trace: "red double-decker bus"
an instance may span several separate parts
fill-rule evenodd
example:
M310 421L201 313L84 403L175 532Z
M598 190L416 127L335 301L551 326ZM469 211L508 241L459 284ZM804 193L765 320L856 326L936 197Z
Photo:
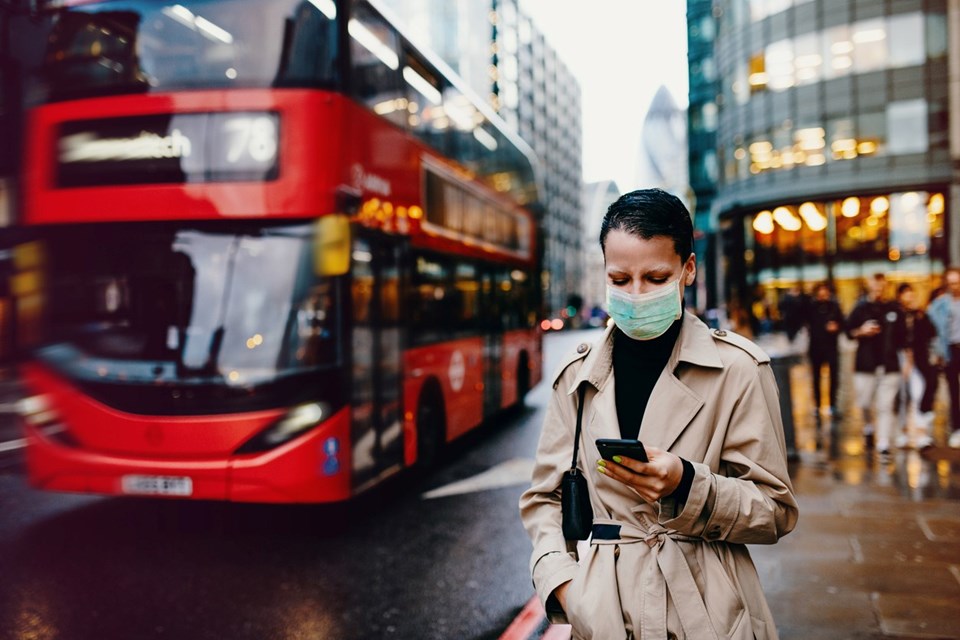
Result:
M433 462L442 446L514 404L541 378L536 225L537 179L534 155L438 61L414 47L382 10L367 0L111 0L61 3L52 15L52 32L29 120L23 222L36 233L37 292L19 301L39 318L38 343L21 373L33 396L24 406L28 475L33 486L54 490L260 502L327 502L347 499L406 467Z

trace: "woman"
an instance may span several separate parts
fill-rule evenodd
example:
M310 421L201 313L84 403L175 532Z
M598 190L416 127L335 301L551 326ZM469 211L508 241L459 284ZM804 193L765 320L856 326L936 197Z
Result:
M690 215L678 199L658 189L627 193L608 209L599 236L605 259L609 312L614 322L596 346L581 345L554 380L554 390L540 439L531 487L520 497L521 518L535 546L530 563L535 585L551 621L571 623L574 638L604 640L682 638L777 638L776 629L745 544L773 543L795 527L797 508L788 474L777 387L766 354L745 339L723 330L711 331L693 315L682 311L683 290L694 282L696 270ZM578 467L586 469L594 522L590 544L578 563L576 546L562 537L559 486L572 457L579 385L586 386ZM647 464L623 456L609 462L599 459L596 438L639 438L646 446Z

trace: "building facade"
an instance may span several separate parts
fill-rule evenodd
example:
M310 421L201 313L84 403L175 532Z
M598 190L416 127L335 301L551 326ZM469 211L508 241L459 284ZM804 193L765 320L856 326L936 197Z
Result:
M518 0L493 0L494 39L491 72L493 83L492 103L501 116L534 150L541 162L544 179L542 230L544 306L551 313L568 306L573 298L582 301L584 279L582 209L582 146L581 95L579 83L533 21L521 11Z
M723 283L721 293L733 318L756 320L762 309L776 309L779 298L788 288L829 281L847 311L859 297L862 278L880 272L893 282L912 282L924 294L938 282L944 266L960 258L960 224L949 222L958 197L951 142L957 135L950 108L951 47L955 49L956 33L950 33L948 14L957 15L957 0L713 0L714 56L718 77L716 139L717 186L710 211L722 246ZM688 15L706 16L706 5L690 1ZM696 102L710 109L708 98Z
M541 233L543 303L545 312L554 313L566 307L571 296L583 297L582 288L584 270L581 251L582 145L581 98L579 84L533 21L523 13L517 0L382 0L408 27L410 32L460 74L477 95L486 98L498 113L533 149L540 161L544 183L539 205Z
M589 314L595 308L606 309L606 281L604 259L599 243L599 233L602 221L610 205L620 197L621 193L616 183L611 180L586 183L583 188L583 203L582 207L584 224L583 245L584 279L582 289L585 308Z
M717 250L716 224L711 215L719 174L716 139L718 124L718 98L720 87L714 48L717 34L717 20L714 14L714 0L687 0L687 31L689 82L687 122L688 168L695 231L694 250L698 258L698 271L695 307L711 309L718 305L723 272L723 265Z

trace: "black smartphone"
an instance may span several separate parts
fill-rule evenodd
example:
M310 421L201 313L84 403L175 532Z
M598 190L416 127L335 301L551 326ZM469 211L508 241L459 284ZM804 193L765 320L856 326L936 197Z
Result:
M643 444L639 440L625 439L597 439L595 442L602 458L606 460L612 460L615 455L626 457L643 462L648 462L648 458Z

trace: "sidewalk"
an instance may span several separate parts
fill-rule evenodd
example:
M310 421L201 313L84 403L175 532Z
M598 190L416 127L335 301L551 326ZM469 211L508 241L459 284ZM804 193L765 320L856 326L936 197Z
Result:
M798 460L790 469L801 511L796 529L774 546L750 546L782 640L850 640L960 638L960 451L940 448L922 456L915 450L898 450L890 462L881 464L864 445L860 421L847 388L853 375L849 350L843 355L840 391L838 401L846 417L834 423L825 419L819 429L812 408L811 370L804 360L790 369L790 382ZM523 638L569 639L569 626L546 626L541 617L540 627ZM935 435L939 443L946 442L946 389L939 389Z

